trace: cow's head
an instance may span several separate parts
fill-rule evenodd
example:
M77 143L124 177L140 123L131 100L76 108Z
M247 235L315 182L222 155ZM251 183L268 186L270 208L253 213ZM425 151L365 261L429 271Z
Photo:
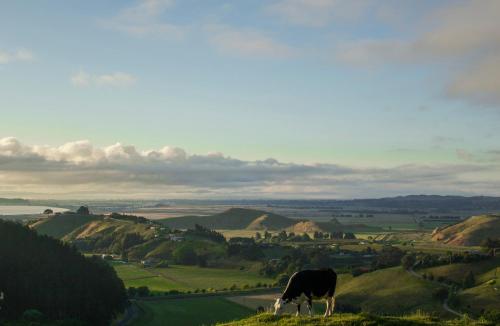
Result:
M275 303L274 306L275 310L274 315L278 315L281 314L282 311L286 302L281 298L277 298Z

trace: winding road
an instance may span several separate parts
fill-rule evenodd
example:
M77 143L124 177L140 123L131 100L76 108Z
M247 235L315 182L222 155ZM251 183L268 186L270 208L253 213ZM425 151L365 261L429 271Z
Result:
M427 279L424 279L422 275L419 274L414 271L413 267L407 270L409 274L422 280L430 282L436 285L443 286L448 287L446 288L451 288L451 286L447 284L441 283L436 281L432 281ZM464 314L461 313L449 307L448 302L448 298L447 298L443 301L442 305L443 309L450 313L459 317L464 317Z

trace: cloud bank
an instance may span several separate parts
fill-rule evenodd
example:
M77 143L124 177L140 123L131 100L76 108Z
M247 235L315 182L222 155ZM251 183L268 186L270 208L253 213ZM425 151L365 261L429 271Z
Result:
M116 144L100 148L85 140L66 143L60 146L27 145L12 137L0 139L0 196L62 197L123 198L131 197L152 198L220 198L349 198L374 197L413 193L470 194L500 195L500 167L498 162L486 164L469 163L452 165L408 165L386 168L358 168L333 164L307 164L285 163L273 159L250 161L235 159L219 153L211 153L203 155L191 154L180 148L167 146L160 149L141 151L132 145Z

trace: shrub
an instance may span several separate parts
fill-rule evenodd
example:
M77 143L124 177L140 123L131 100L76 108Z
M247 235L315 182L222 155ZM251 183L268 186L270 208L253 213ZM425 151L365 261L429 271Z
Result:
M278 286L286 286L288 282L289 278L290 277L286 274L280 274L277 279L277 282Z
M38 310L34 309L30 309L23 312L22 319L26 321L33 322L42 322L44 318L44 317L43 313Z
M474 286L475 284L475 278L473 273L471 272L473 271L469 271L469 272L466 276L463 281L463 287L465 288L469 288Z
M433 297L438 300L441 301L445 300L449 295L449 292L447 288L443 287L438 287L440 288L435 289L432 294Z
M137 295L141 297L145 297L150 296L150 291L148 287L146 286L142 286L137 288Z
M490 322L499 324L500 322L500 310L490 310L492 311L487 311L483 316L486 320L490 321Z
M408 270L408 269L412 268L416 261L415 255L411 253L408 253L404 255L401 260L401 263L404 268Z

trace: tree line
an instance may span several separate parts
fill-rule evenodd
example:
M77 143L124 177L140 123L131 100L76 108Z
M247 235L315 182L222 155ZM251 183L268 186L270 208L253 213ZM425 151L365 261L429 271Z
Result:
M123 282L119 279L111 266L98 257L86 258L73 247L53 238L39 235L27 227L11 222L0 220L0 291L3 295L3 299L0 303L0 325L4 321L20 319L24 314L33 315L34 311L42 315L49 320L78 320L93 325L108 325L112 319L126 307L127 297Z

